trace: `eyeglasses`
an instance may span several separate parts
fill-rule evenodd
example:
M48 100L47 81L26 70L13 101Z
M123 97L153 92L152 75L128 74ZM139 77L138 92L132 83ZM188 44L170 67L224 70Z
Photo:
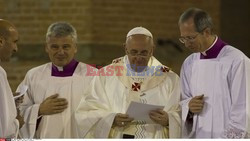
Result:
M185 42L189 41L190 42L194 42L196 38L199 34L199 33L193 36L180 37L179 40L180 42L184 44Z
M131 52L127 51L127 54L131 55L133 57L139 56L142 57L146 57L150 56L151 52L145 51L141 51L143 52L139 53L136 51L129 51Z

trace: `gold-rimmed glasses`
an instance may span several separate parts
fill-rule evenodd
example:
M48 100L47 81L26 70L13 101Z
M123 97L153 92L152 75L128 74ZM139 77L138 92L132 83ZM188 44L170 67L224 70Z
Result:
M180 37L179 40L180 42L184 44L184 43L188 41L189 42L194 42L197 37L199 34L199 33L193 36Z

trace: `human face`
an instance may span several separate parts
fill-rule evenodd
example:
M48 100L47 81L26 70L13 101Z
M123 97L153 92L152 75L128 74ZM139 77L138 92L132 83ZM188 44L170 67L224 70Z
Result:
M69 36L59 37L50 37L47 42L46 47L46 51L48 54L50 59L54 65L62 67L65 66L71 62L74 57L74 56L77 51L76 43L75 42L72 37L73 36L67 35Z
M181 24L180 25L179 27L181 36L179 40L189 49L193 52L201 52L205 51L207 47L206 46L206 40L207 40L203 33L200 33L195 30L195 27L192 19L189 20Z
M0 37L0 57L1 61L5 61L3 62L9 61L13 53L18 51L17 45L18 37L19 39L18 34L18 33L16 29L12 27L10 27L9 30L9 35L8 35L5 37Z
M148 66L148 62L153 53L154 46L153 43L152 38L149 37L144 35L133 35L129 37L128 38L125 47L126 53L128 56L129 61L131 66L134 70L138 72L142 71ZM134 65L135 67L135 68L133 67Z

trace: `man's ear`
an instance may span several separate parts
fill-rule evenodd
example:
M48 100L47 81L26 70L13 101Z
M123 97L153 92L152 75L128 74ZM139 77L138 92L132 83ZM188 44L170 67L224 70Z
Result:
M155 51L156 47L157 46L153 45L153 53Z
M75 45L75 49L74 53L77 53L78 49L77 45Z
M155 52L156 46L154 44L151 50L151 54L153 57L154 50Z
M126 54L127 52L127 50L126 43L123 43L123 47L125 51Z
M1 36L0 37L0 48L2 48L3 47L5 43L5 39Z
M126 43L123 43L123 48L126 48Z
M211 29L210 28L206 28L203 32L206 37L209 37L211 34Z

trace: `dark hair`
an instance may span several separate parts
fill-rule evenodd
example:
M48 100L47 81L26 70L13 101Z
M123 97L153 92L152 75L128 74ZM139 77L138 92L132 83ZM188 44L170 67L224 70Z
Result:
M179 24L179 25L183 23L191 18L193 18L193 19L195 26L196 31L200 33L205 29L207 28L211 28L210 29L212 33L213 28L213 24L212 19L207 12L204 11L200 9L196 8L190 8L188 9L180 16L178 24Z

